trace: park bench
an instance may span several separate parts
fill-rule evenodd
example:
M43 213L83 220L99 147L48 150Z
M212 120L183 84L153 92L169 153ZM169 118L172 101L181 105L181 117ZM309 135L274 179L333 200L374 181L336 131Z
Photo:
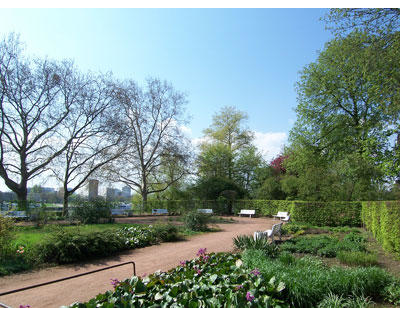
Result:
M206 214L213 214L213 210L211 209L198 209L198 212Z
M281 228L283 223L281 223L273 225L271 230L261 231L256 231L253 236L254 240L260 239L263 238L267 238L265 239L271 238L271 241L274 242L274 236L278 235L280 240L281 240Z
M278 213L277 215L273 215L273 217L281 219L284 218L288 217L288 212L278 212Z
M249 215L251 219L252 214L253 215L255 215L255 210L242 210L239 212L239 216L244 215Z
M122 209L111 209L111 214L113 215L117 215L121 216L122 215L126 215L128 214L126 210Z
M159 215L166 214L166 215L168 214L168 210L166 209L152 209L152 215Z

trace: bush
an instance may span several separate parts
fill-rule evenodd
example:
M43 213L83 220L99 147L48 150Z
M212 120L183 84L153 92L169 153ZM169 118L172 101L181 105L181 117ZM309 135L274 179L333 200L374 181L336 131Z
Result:
M384 300L396 306L400 306L400 282L398 281L396 282L394 282L387 286L384 290Z
M202 213L201 213L196 210L195 210L186 214L184 218L184 221L186 228L195 231L207 231L208 229L207 225L209 222L209 215Z
M69 230L60 227L45 237L45 240L38 245L35 250L36 256L38 263L56 263L61 264L82 261L94 258L98 258L108 256L129 248L124 239L118 234L116 234L114 230L99 232L81 233L79 229Z
M13 219L5 217L4 217L0 215L0 260L10 255L13 251L12 246L12 242L15 237L14 230L14 223Z
M99 198L91 201L85 201L81 200L76 202L76 206L74 210L72 216L71 214L72 219L78 220L84 224L93 224L100 223L102 219L108 222L112 222L111 211L111 204L105 201L104 199Z
M362 202L362 219L367 230L371 231L374 236L386 251L400 255L400 201L391 201L389 202Z
M180 235L179 237L178 228L174 225L169 223L165 224L158 223L153 226L153 233L159 241L168 242L180 240Z
M263 251L264 254L269 257L274 258L279 254L279 247L273 243L268 243L267 239L261 238L254 240L253 237L244 235L240 235L235 238L233 238L233 242L234 246L237 250L242 250L242 251L250 249L255 249Z

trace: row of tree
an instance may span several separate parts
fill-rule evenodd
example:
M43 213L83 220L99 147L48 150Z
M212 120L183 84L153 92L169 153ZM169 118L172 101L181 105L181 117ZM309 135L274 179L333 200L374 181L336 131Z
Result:
M148 198L165 199L232 199L239 198L326 200L367 200L395 198L393 182L400 182L400 136L399 123L400 105L400 9L333 9L324 19L335 35L334 39L326 44L316 61L304 67L297 85L298 99L296 123L290 133L290 142L279 157L267 163L253 143L254 136L246 126L247 115L233 107L226 107L214 115L211 126L204 130L204 136L197 156L180 127L186 122L184 108L187 101L185 95L174 89L169 83L150 78L143 88L133 81L119 81L109 74L82 73L70 62L26 57L16 36L11 35L0 43L0 175L9 189L16 193L22 206L26 205L27 183L36 177L51 174L64 184L64 209L68 208L68 198L94 176L113 182L121 182L131 187L145 205Z
M323 18L335 36L319 54L317 60L304 67L297 83L298 103L296 108L297 120L290 133L289 142L279 157L267 164L252 144L252 134L241 126L247 115L227 107L215 115L212 125L203 132L207 141L201 145L198 159L198 182L188 190L191 196L213 199L233 191L241 197L268 199L335 200L369 200L398 198L398 186L400 182L400 121L400 9L333 9Z
M120 81L107 74L81 73L71 61L58 61L29 57L24 54L23 47L16 35L12 34L0 41L0 176L10 190L16 193L21 208L27 209L27 184L39 176L55 176L64 186L64 210L68 209L68 198L84 185L90 177L99 175L112 181L123 182L143 196L145 202L149 193L161 191L181 178L185 174L190 151L186 149L187 142L179 127L184 117L183 107L186 102L185 96L176 90L168 83L152 78L148 79L144 88L132 81Z

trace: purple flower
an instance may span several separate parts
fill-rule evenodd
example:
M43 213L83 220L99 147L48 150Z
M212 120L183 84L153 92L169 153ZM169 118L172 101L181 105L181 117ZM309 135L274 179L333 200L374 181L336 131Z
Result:
M243 285L239 285L235 287L235 290L238 291L238 290L243 288Z
M252 274L256 276L260 275L262 273L256 268L250 272Z
M147 273L144 273L142 276L142 278L146 277L147 275Z
M255 297L249 292L247 292L246 297L247 301L251 302L252 301L253 301Z
M211 258L207 255L202 257L204 261L207 261Z
M183 266L185 266L187 262L186 260L184 261L180 261L180 265Z
M200 257L206 254L207 248L200 248L197 253L197 256L201 256Z
M32 306L28 305L20 305L19 308L29 308Z
M200 275L202 272L202 270L195 267L194 269L196 272L196 273Z
M115 289L121 282L117 279L111 279L111 284L114 288Z

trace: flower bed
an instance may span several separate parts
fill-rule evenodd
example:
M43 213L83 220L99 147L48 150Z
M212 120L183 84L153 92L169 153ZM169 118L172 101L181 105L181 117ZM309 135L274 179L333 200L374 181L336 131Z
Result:
M145 278L133 277L124 281L111 280L115 290L101 294L85 303L75 303L70 307L193 307L288 307L286 303L280 299L285 286L282 282L278 282L273 278L265 279L257 269L245 269L238 254L215 253L207 254L205 249L200 249L197 260L184 261L177 267L167 272L157 272Z

